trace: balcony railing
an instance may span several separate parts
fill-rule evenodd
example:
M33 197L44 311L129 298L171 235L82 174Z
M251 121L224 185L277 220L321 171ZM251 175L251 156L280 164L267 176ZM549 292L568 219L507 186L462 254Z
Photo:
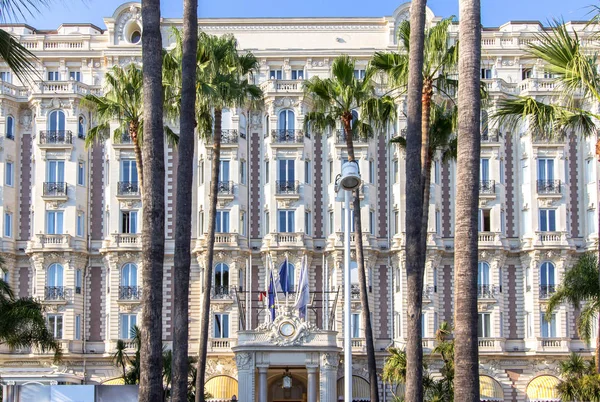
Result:
M65 300L66 296L65 287L63 286L46 286L45 289L45 300L50 301L60 301Z
M479 184L479 193L482 194L495 194L495 180L481 180Z
M222 129L221 132L221 144L237 144L238 142L238 131L234 129Z
M372 135L367 136L363 136L359 135L355 132L352 136L352 139L353 143L368 143L369 139L372 138ZM346 134L344 130L336 130L336 144L345 144L346 142Z
M212 295L211 295L213 299L231 299L233 296L233 292L231 291L229 286L214 286L212 290Z
M223 195L229 195L233 194L233 181L219 181L217 185L217 193Z
M67 184L64 182L43 182L43 196L67 196Z
M299 192L299 182L297 181L276 181L276 194L298 194Z
M540 299L547 299L551 297L556 291L556 286L554 285L540 285L540 289L539 296Z
M351 293L350 299L353 300L360 300L360 289L358 284L351 284L350 294Z
M494 298L494 294L493 289L491 285L478 285L478 299L490 299Z
M119 286L119 300L140 300L142 295L142 288L137 286Z
M295 129L277 129L271 131L272 141L275 143L286 144L303 143L304 139L304 135L303 130Z
M117 190L117 194L121 196L135 196L140 194L138 181L119 181L118 184Z
M72 144L72 132L69 130L41 130L40 133L40 144Z
M537 194L561 194L561 180L537 180Z
M481 142L491 143L494 142L498 142L499 140L499 132L496 130L489 130L481 133Z

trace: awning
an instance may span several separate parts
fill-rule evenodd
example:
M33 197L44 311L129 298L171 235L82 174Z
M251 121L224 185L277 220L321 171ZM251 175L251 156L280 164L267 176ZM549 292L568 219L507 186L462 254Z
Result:
M239 400L238 389L238 382L234 378L227 376L217 376L212 378L205 383L205 390L211 395L211 399L221 399L230 400L234 394Z
M559 401L560 399L556 387L560 384L560 380L554 376L546 375L535 377L528 385L526 391L527 397L529 401Z
M370 388L369 384L366 380L361 377L357 376L352 376L352 393L353 399L370 399ZM344 396L344 379L343 377L338 380L337 385L337 392L338 398Z
M115 378L104 381L101 385L125 385L125 382L123 378L122 377L119 377Z
M496 380L491 377L487 376L479 376L480 390L480 400L485 401L496 401L494 400L503 401L504 399L504 394L501 386Z

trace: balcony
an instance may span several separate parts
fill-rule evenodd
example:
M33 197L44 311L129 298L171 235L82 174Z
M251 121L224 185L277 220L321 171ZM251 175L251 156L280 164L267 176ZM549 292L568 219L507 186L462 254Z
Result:
M492 285L478 285L477 291L477 295L478 299L488 299L486 300L494 299L494 291Z
M281 233L271 233L265 238L263 243L264 247L281 247L296 248L305 249L311 245L305 244L305 234L302 232L283 232Z
M118 300L127 302L128 301L134 301L136 302L140 300L142 296L142 288L137 286L119 286L119 296Z
M529 246L547 246L551 247L556 246L568 246L569 242L567 239L567 235L565 232L547 231L536 232L536 239L534 244Z
M74 238L68 234L36 234L34 240L29 241L27 244L27 248L26 252L59 251L67 250L76 251L84 251L87 247L87 242L81 238Z
M210 352L230 352L232 347L237 345L236 344L237 339L233 338L214 338L210 340Z
M140 192L139 183L136 181L121 181L117 183L117 196L120 197L135 198L139 198Z
M561 180L537 180L537 193L541 195L561 195Z
M211 299L218 300L232 300L234 295L234 287L224 286L213 286L211 290Z
M62 200L66 201L67 197L67 182L43 182L43 196L45 199L58 200Z
M550 337L548 338L539 337L541 338L537 338L537 352L568 352L570 348L570 340L567 338Z
M39 145L45 145L56 146L63 145L72 146L73 137L71 130L41 130L39 138Z
M502 352L504 349L505 339L501 338L478 338L478 346L479 352Z
M276 194L279 195L299 195L299 181L276 181Z
M236 129L222 129L221 132L221 145L237 145L239 140L238 130ZM210 137L207 141L207 145L215 143L214 142L214 137ZM214 136L214 132L213 135Z
M556 285L540 285L539 296L540 299L549 299L556 291Z
M293 129L277 129L271 131L272 144L287 145L303 144L304 140L304 134L303 130Z
M492 130L488 130L484 132L481 133L481 137L480 141L483 143L498 143L499 141L499 132L496 128Z
M360 288L358 284L351 284L350 294L351 293L350 299L353 300L360 300Z
M372 135L366 136L361 136L355 133L352 136L353 144L362 145L367 145L369 141L373 137ZM346 144L346 134L344 130L335 130L335 141L336 145L345 146Z
M66 301L66 291L67 289L63 286L46 286L44 293L44 301L55 301L59 302Z
M361 338L351 338L351 347L353 352L366 352L366 346L365 339Z
M141 250L142 240L140 234L134 233L113 233L111 239L104 240L100 252L115 251L115 249L132 250Z
M283 93L297 93L299 94L303 92L303 80L279 80L271 79L266 81L260 85L261 88L265 94L265 95Z
M479 185L479 194L482 195L494 195L495 193L495 180L480 180Z
M247 238L237 233L215 233L215 241L214 248L220 250L230 250L233 248L244 248L248 247ZM194 253L200 253L205 252L208 246L208 233L205 233L197 239L194 249Z
M217 193L219 196L224 195L233 195L233 190L234 188L233 181L219 181L217 185Z

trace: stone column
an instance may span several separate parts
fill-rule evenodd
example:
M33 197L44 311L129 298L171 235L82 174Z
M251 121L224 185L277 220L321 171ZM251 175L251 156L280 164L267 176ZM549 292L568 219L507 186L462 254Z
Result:
M326 352L321 355L320 370L320 402L337 402L337 373L339 362L339 357L337 352Z
M307 366L308 381L307 398L307 402L317 402L317 372L318 366Z
M250 402L254 402L255 398L255 373L254 360L252 354L245 352L236 353L236 363L238 370L238 395L236 395L239 400L244 400Z
M260 365L262 366L258 366L259 378L258 402L267 402L268 393L267 386L267 378L268 366L266 365Z

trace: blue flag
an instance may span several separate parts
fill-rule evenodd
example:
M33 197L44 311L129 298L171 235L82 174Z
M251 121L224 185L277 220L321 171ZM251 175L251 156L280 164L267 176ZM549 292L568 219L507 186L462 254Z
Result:
M271 322L273 322L275 318L275 291L276 293L272 270L270 274L270 279L268 293L268 307L270 311L271 317Z
M289 271L289 263L287 257L286 257L285 261L282 265L279 272L279 286L281 290L281 292L285 294L287 297L287 295L290 291L289 286L289 281L288 277Z

